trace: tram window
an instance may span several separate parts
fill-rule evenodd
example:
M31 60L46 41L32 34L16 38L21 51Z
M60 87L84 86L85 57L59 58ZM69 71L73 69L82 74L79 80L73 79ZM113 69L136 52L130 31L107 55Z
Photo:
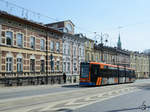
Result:
M127 69L126 73L126 77L129 77L129 71Z
M101 69L100 72L101 76L104 77L109 77L113 74L112 73L110 69Z
M92 65L91 70L91 72L94 76L98 76L100 73L99 74L100 66L98 65Z
M124 71L122 70L120 70L120 77L124 77Z
M109 67L104 65L104 69L109 69L107 68Z
M93 75L98 75L98 69L96 67L93 71Z
M112 70L112 77L117 77L117 70Z
M83 78L87 78L89 75L89 64L81 64L81 77Z

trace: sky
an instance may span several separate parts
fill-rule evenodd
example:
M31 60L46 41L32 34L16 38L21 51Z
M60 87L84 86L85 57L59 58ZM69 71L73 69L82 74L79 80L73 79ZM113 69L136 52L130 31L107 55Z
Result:
M150 0L9 0L9 2L13 3L20 6L33 11L39 13L39 15L36 19L44 23L50 23L58 21L69 20L71 20L75 25L75 29L76 33L82 33L87 36L87 37L95 40L96 38L100 38L101 33L104 34L108 34L106 35L108 36L104 35L104 41L107 37L108 41L109 42L105 44L108 46L112 46L113 47L117 46L118 36L120 32L120 35L122 44L122 48L125 49L135 51L139 51L141 52L146 49L150 49L150 43L149 45L150 39L150 13L149 15L150 9ZM9 11L12 10L10 11L16 10L16 14L18 9L14 9L16 8L10 6L11 7ZM37 17L34 14L30 17ZM47 20L45 16L42 15L45 15L49 17ZM8 4L4 6L9 7ZM2 7L2 5L0 5L0 10ZM5 0L0 0L0 1L4 1ZM25 10L24 13L25 15Z

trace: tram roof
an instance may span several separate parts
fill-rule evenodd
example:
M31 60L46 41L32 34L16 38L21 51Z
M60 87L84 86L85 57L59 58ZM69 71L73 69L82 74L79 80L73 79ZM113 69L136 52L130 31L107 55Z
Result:
M115 65L103 63L95 62L88 62L91 64L99 64L108 66L112 67L116 67L117 69L117 67L121 68L125 68L131 70L135 70L132 68L126 67Z

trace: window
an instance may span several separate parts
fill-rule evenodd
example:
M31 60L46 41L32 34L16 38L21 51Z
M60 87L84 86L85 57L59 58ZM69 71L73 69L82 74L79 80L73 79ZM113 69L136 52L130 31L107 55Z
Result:
M73 30L73 29L72 25L68 23L66 26L67 30L70 32L74 31Z
M98 62L98 56L96 54L96 62Z
M79 56L83 55L82 54L82 51L80 47L79 49Z
M107 62L107 54L104 54L104 61Z
M66 54L66 45L64 45L64 49L63 53Z
M63 67L63 71L66 72L66 62L64 62Z
M30 59L30 71L33 72L35 71L35 59Z
M80 49L82 50L81 55L82 56L84 57L84 49Z
M33 49L35 49L35 37L30 37L30 47Z
M51 71L54 71L54 60L51 60L50 63L51 67Z
M50 44L50 50L53 51L54 51L54 41L51 41Z
M17 35L17 43L18 47L22 47L23 41L23 35L19 33Z
M45 70L45 64L44 60L41 60L41 72L44 72Z
M40 42L40 49L43 50L44 50L45 44L45 43L44 39L41 39Z
M56 66L56 67L59 72L59 63L61 62L57 61Z
M89 47L89 41L87 41L87 47Z
M12 72L12 68L13 62L12 61L12 57L7 57L6 60L6 71L8 72Z
M92 57L91 61L94 61L94 57L93 54L91 55Z
M93 48L93 43L91 41L91 48Z
M74 64L74 72L76 72L77 71L76 64L75 62Z
M17 58L17 72L22 72L23 70L22 58Z
M63 28L59 28L58 30L62 32L63 32Z
M87 53L87 61L91 61L89 59L89 53Z
M6 34L6 44L8 45L12 45L13 41L13 33L9 31L7 31Z
M73 50L74 52L74 56L76 56L76 48L75 46Z
M5 31L2 31L1 34L2 37L5 37Z
M69 73L70 71L70 63L68 61L68 68L67 69Z
M60 52L60 43L58 41L56 44L56 51L59 52Z
M70 45L67 46L68 51L68 55L70 55Z

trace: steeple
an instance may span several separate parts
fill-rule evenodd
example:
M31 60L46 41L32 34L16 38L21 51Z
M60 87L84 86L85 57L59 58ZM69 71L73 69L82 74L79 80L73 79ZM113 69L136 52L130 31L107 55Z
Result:
M117 48L120 49L121 49L121 43L120 36L120 32L119 35L117 44Z

